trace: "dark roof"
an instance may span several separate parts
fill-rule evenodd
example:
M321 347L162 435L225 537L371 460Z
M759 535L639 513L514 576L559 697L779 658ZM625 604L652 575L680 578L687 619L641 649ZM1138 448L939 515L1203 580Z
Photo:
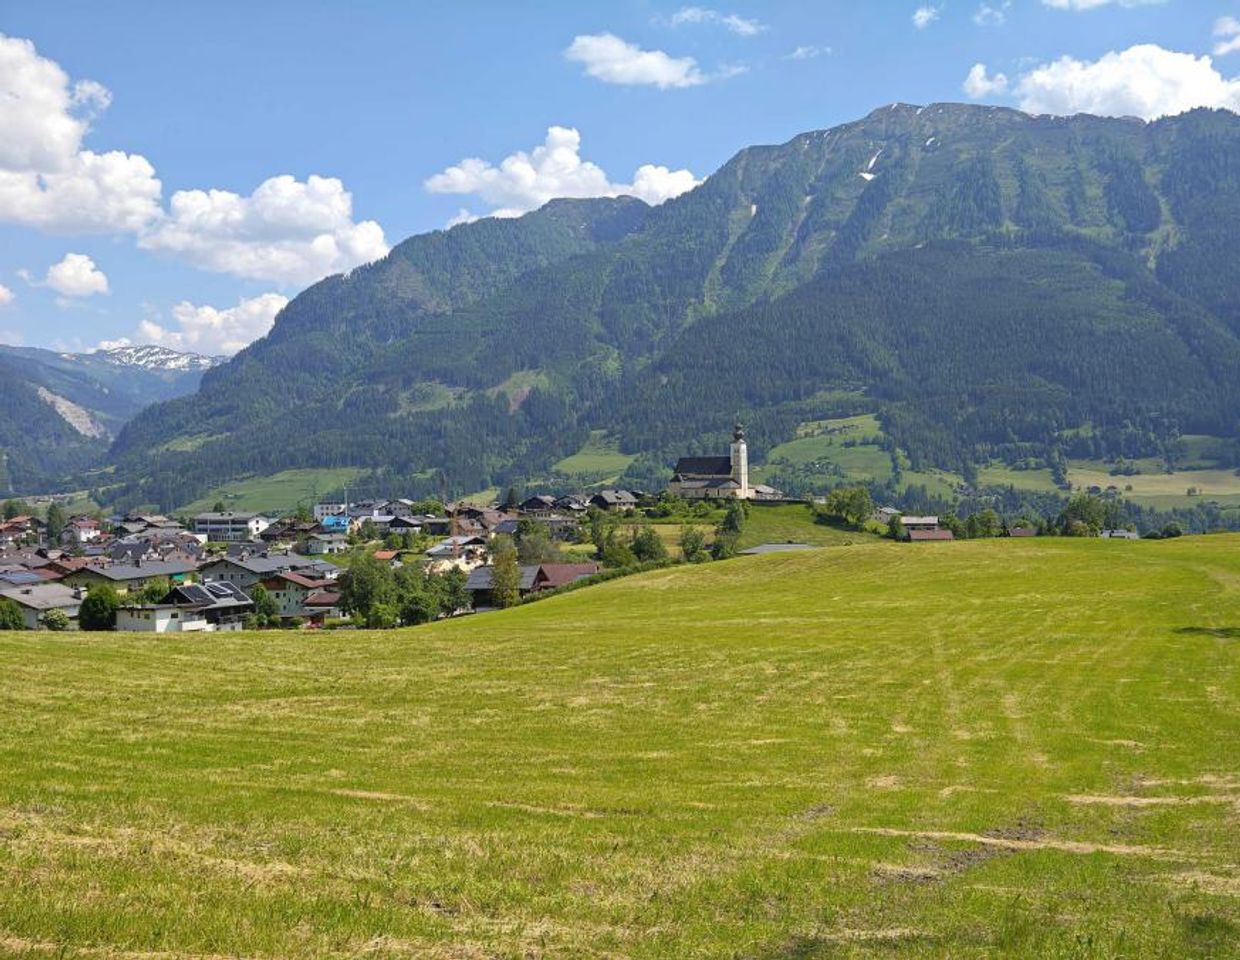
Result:
M485 591L493 589L493 576L494 568L489 565L477 567L469 573L466 587L472 591ZM523 591L531 590L540 568L536 565L521 565L520 570L520 578L519 589Z
M914 530L907 531L907 536L910 541L947 541L955 539L950 529L923 530Z
M289 570L302 571L312 569L328 572L334 571L338 568L326 562L289 554L273 556L229 557L217 559L203 565L202 570L206 571L218 564L229 563L257 575L273 574Z
M817 549L813 545L801 543L786 542L788 543L765 543L737 552L741 555L759 555L763 554Z
M150 578L160 576L176 576L186 574L197 570L197 564L193 562L169 561L145 561L139 564L127 564L115 563L107 565L85 567L82 571L96 574L109 580L124 581Z
M698 477L731 477L732 467L730 456L713 456L711 457L683 457L678 460L674 469L674 473L681 476Z
M536 579L540 588L553 589L596 574L600 569L598 563L545 563L540 566Z
M223 608L252 605L252 600L237 585L227 582L212 582L201 584L187 584L173 588L163 601L164 604L186 604L202 608Z

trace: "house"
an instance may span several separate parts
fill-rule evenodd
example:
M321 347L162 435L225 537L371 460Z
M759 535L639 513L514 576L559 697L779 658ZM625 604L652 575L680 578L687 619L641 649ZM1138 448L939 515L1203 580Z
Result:
M106 555L112 561L134 564L150 560L197 562L201 559L203 552L202 545L194 535L182 530L162 530L158 528L148 528L145 533L126 537L112 542L107 548Z
M83 516L77 516L68 521L61 535L61 542L66 545L79 547L97 540L102 536L102 528L100 522L93 517Z
M62 611L72 620L76 620L84 592L56 583L40 583L0 588L0 597L14 601L20 609L27 629L35 630L42 626L42 619L49 611L56 610Z
M300 521L294 518L286 518L273 522L259 534L259 539L266 543L273 543L286 542L290 543L303 541L313 534L321 531L321 525L316 521Z
M1008 536L1016 538L1025 538L1038 536L1038 530L1034 527L1024 526L1022 527L1012 527L1008 529Z
M441 573L453 567L457 567L468 572L484 563L487 557L488 538L478 535L454 535L438 542L424 553L429 562L427 566L428 572Z
M374 552L372 556L379 561L395 567L400 565L398 558L399 554L398 550L382 549Z
M340 594L333 590L322 590L311 593L306 597L301 616L312 623L321 625L326 618L335 618L341 616L339 608Z
M783 499L782 493L771 486L750 483L746 440L742 424L735 426L728 456L683 457L678 460L667 488L669 494L691 500L722 499L745 499L778 500Z
M26 515L19 515L10 519L0 522L0 545L10 546L22 543L32 543L38 541L45 526L42 520Z
M341 502L323 502L314 504L313 511L313 516L316 521L321 522L327 517L344 514L348 508L348 504Z
M347 535L343 533L331 533L325 532L310 535L306 541L305 552L311 556L318 556L344 553L349 549Z
M311 595L334 590L335 585L334 581L319 577L292 571L285 571L263 579L262 584L277 604L280 617L306 617L307 600Z
M906 531L906 538L908 542L934 541L950 541L955 539L951 529L915 529Z
M593 576L599 572L601 565L591 562L584 563L545 563L540 565L532 586L535 592L559 588L586 578Z
M906 533L917 531L935 531L939 530L939 518L936 516L901 516L901 522L902 526Z
M469 572L466 587L472 598L474 609L486 609L495 606L494 589L494 567L488 565L477 567ZM521 597L525 596L535 589L535 581L540 569L539 565L521 565L518 592Z
M66 575L63 581L66 585L88 587L93 584L108 583L119 593L123 594L142 589L152 582L166 580L173 582L183 582L197 571L197 563L192 561L143 561L136 563L116 563L88 564Z
M614 490L603 490L591 497L587 503L592 506L605 510L623 510L637 508L641 495L638 491Z
M874 519L885 526L890 524L893 519L901 515L901 511L896 508L888 506L884 506L876 509L874 513Z
M536 495L527 498L518 505L518 512L524 516L537 517L548 517L556 511L556 498L548 495Z
M247 591L265 578L284 572L292 571L326 580L334 580L340 570L329 562L293 554L283 554L269 555L262 554L253 556L245 555L218 558L203 565L198 569L204 581L232 583Z
M1109 529L1100 531L1099 537L1106 539L1119 539L1136 540L1140 538L1138 534L1135 530L1117 529Z
M577 495L565 495L556 499L554 506L559 511L570 514L578 514L583 513L589 508L589 503L588 499Z
M196 515L192 520L192 528L195 533L206 536L207 540L213 542L231 542L255 540L272 522L267 518L258 514L225 511L223 512L209 512Z
M242 629L245 616L254 610L253 600L232 583L207 583L203 584L188 584L175 587L157 604L139 604L123 605L117 609L117 630L164 633L169 632L209 632L234 631Z

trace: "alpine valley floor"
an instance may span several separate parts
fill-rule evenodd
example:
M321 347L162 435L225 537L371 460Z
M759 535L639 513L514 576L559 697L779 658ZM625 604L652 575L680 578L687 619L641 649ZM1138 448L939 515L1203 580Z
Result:
M1005 540L907 546L878 542L659 571L504 611L393 633L265 633L153 639L131 635L0 634L0 955L44 958L362 957L507 958L1121 957L1240 957L1240 535L1162 541Z

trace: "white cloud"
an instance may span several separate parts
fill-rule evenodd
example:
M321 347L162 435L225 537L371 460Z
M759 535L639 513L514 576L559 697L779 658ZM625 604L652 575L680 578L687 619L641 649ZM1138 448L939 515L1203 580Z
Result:
M1082 61L1066 56L1026 73L1015 86L1021 108L1029 112L1067 115L1082 113L1115 116L1136 116L1148 119L1177 114L1196 107L1240 109L1240 78L1226 79L1214 67L1210 57L1170 51L1154 44L1142 44L1117 52L1110 52L1095 61Z
M267 179L249 197L218 189L179 191L171 197L169 215L141 237L139 243L143 248L168 252L199 267L242 277L294 285L305 284L383 256L389 251L380 225L373 221L353 222L351 197L339 179L311 176L303 183L288 174Z
M939 19L941 15L941 7L937 7L929 5L923 5L915 10L912 16L912 22L916 29L921 30L926 28Z
M1060 10L1083 11L1091 10L1114 4L1123 8L1132 8L1141 6L1160 5L1167 0L1042 0L1043 5Z
M699 182L687 168L673 171L663 166L643 165L635 172L632 185L612 183L602 167L580 157L581 135L575 128L555 126L549 128L544 142L529 152L517 151L504 159L496 166L479 158L468 158L427 179L424 185L429 192L444 194L475 195L494 207L489 215L502 217L519 216L559 197L611 197L623 195L637 196L649 203L657 204L692 189ZM473 215L463 209L452 223L466 222Z
M45 282L48 287L65 297L80 298L98 294L106 294L110 291L107 278L88 255L69 252L59 263L53 265L48 269Z
M681 9L671 16L670 22L673 27L688 24L720 24L738 36L751 37L767 29L766 25L755 19L742 17L734 13L724 14L716 10L697 6L689 6Z
M235 307L221 309L206 305L200 306L184 301L176 305L172 311L175 327L166 327L151 319L141 321L134 341L159 344L173 349L210 355L232 355L270 331L276 316L288 302L287 298L276 293L267 293L250 299L241 299ZM128 338L100 343L99 349L107 349L106 345L126 345L131 342Z
M12 290L0 283L0 307L8 305L15 299L15 295Z
M828 46L808 45L802 45L797 47L784 57L784 59L793 60L805 60L832 53L832 48Z
M980 26L1000 26L1006 22L1006 16L1011 4L1011 0L1002 0L1002 2L992 3L985 2L981 3L973 17L974 22Z
M694 58L690 57L675 58L660 50L644 50L610 33L593 35L578 35L563 53L568 60L583 64L588 75L608 83L624 85L651 85L663 89L697 86L708 82L712 78L702 72Z
M1215 23L1213 33L1218 40L1213 51L1216 56L1221 56L1240 51L1240 19L1230 16L1225 16L1218 19Z
M146 158L117 151L101 154L80 148L91 118L108 106L112 97L107 89L93 80L81 80L72 85L60 65L39 55L31 41L0 34L0 147L0 219L55 232L134 231L160 214L161 185Z
M980 62L972 67L963 84L964 92L971 98L977 99L1007 92L1009 82L1007 76L1002 73L997 73L992 76L988 74L986 66Z

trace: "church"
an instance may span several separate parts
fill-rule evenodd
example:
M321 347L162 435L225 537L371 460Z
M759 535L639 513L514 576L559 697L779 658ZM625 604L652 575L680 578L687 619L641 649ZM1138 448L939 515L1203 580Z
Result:
M667 489L670 494L689 500L714 499L776 500L783 499L782 493L774 488L763 484L750 484L747 445L742 426L738 423L735 427L729 456L699 457L683 457L678 460Z

